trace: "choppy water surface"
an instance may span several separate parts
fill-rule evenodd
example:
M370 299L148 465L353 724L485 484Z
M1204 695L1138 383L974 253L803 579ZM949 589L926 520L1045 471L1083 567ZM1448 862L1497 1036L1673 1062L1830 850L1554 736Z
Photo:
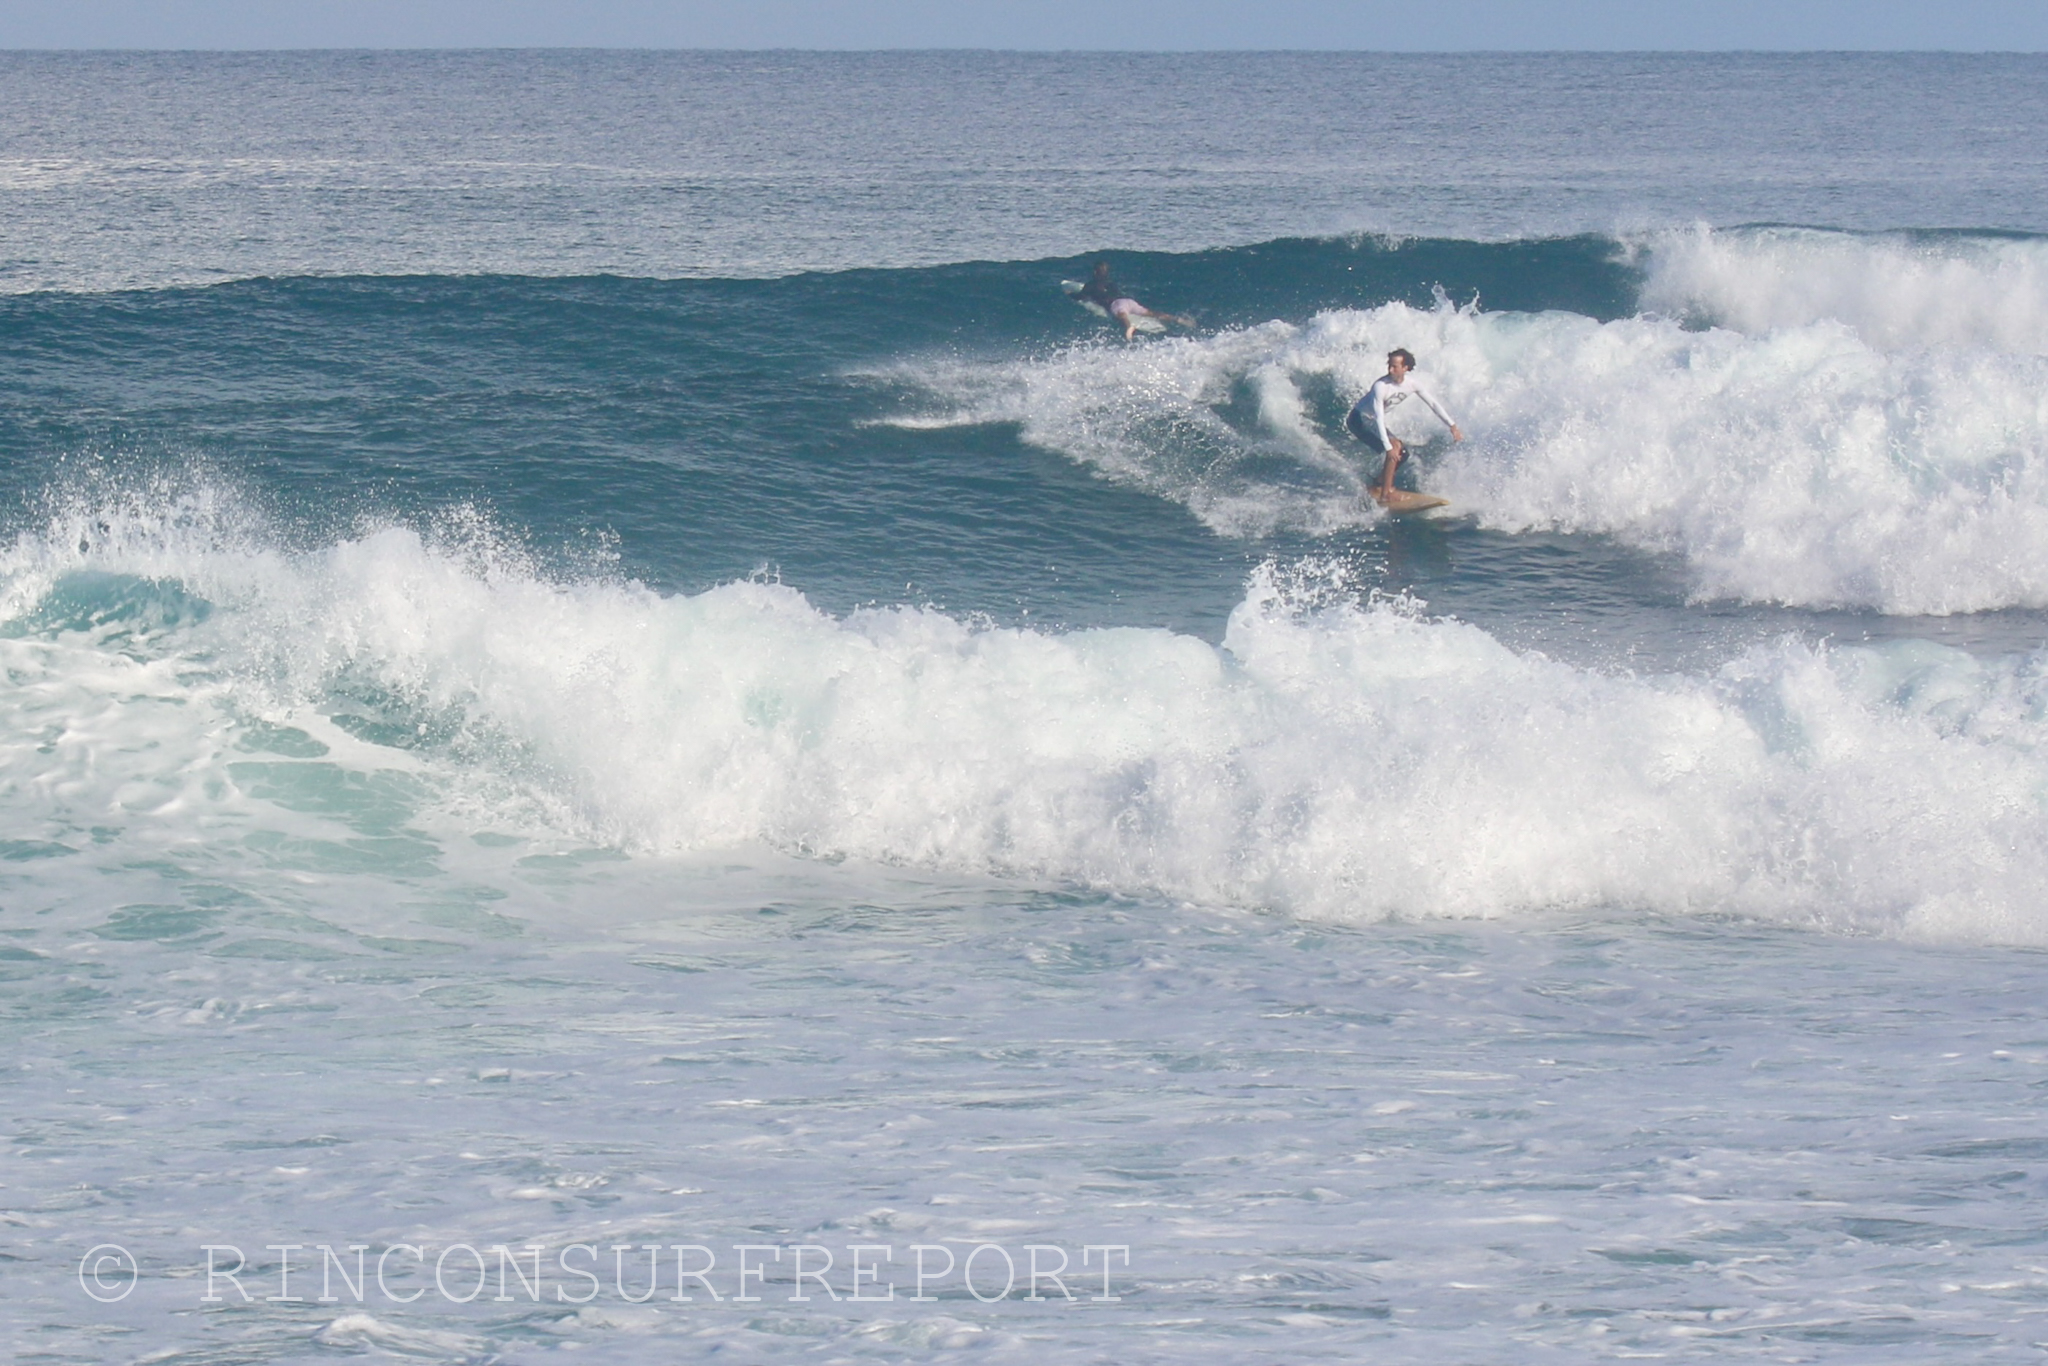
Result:
M2039 1277L2035 1127L2023 1102L2045 1066L2038 954L1849 941L1719 920L1340 928L1140 902L769 866L621 865L526 857L513 896L481 908L431 896L376 914L329 907L326 926L289 929L247 907L180 924L163 911L32 939L9 965L12 1031L30 1030L15 1091L15 1164L62 1175L18 1244L38 1260L113 1239L143 1258L141 1289L85 1324L62 1277L39 1279L14 1343L62 1359L131 1359L144 1344L228 1340L259 1360L365 1347L429 1358L535 1359L577 1345L636 1360L697 1353L888 1360L932 1352L1167 1360L1277 1351L1313 1360L1596 1357L1924 1359L1929 1352L1995 1359L2022 1348ZM357 1305L328 1271L340 1305L222 1303L191 1321L201 1241L248 1253L252 1296L279 1293L280 1246L346 1246L545 1248L542 1292L452 1306L403 1251ZM933 1274L917 1303L913 1248L1129 1246L1131 1264L995 1303L1008 1273L985 1253L973 1281ZM891 1248L892 1302L834 1302L772 1262L737 1303L736 1244L830 1249L844 1293L851 1245ZM716 1248L714 1275L683 1285L666 1250L648 1277L646 1245ZM560 1270L560 1249L597 1247L600 1287ZM477 1264L457 1252L442 1284L456 1297L475 1292ZM391 1302L424 1288L432 1311Z
M121 288L298 274L743 276L1055 256L1106 248L1177 251L1361 231L1493 240L1565 235L1638 222L1792 222L1865 230L1925 226L2047 231L2037 133L2045 113L2039 55L939 53L0 53L1 288Z

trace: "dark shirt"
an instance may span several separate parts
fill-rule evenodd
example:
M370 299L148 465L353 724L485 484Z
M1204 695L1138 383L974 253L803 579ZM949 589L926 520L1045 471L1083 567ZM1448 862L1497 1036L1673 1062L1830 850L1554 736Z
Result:
M1079 296L1082 300L1092 303L1107 310L1109 305L1117 299L1126 297L1120 285L1106 277L1097 276L1091 278L1084 286Z

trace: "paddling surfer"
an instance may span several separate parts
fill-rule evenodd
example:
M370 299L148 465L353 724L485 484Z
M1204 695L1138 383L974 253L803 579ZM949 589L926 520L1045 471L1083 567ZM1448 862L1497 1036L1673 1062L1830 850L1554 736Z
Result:
M1412 396L1420 399L1449 429L1454 441L1463 441L1462 431L1444 407L1414 374L1414 356L1403 347L1387 353L1387 374L1375 382L1350 411L1346 420L1347 430L1373 450L1385 456L1379 481L1371 490L1373 497L1384 505L1393 496L1396 471L1405 454L1405 444L1391 434L1387 426L1387 412Z
M1110 277L1108 262L1097 263L1092 277L1079 292L1079 298L1102 309L1123 327L1126 341L1133 339L1138 319L1148 317L1192 328L1197 326L1192 319L1150 309L1140 303Z

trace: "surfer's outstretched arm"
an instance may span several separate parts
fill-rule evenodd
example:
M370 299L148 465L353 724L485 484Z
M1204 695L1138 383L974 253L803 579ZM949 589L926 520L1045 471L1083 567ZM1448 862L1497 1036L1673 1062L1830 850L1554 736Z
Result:
M1459 426L1433 393L1418 383L1411 381L1409 387L1444 424L1450 432L1454 442L1462 442L1464 435Z

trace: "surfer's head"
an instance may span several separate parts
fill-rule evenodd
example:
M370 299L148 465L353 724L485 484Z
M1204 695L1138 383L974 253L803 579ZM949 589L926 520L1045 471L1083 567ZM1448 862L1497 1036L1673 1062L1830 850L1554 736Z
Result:
M1105 260L1097 263L1094 269L1095 275L1099 278L1105 278L1108 276L1110 269L1109 263Z
M1403 372L1411 370L1415 367L1415 360L1412 354L1404 348L1398 348L1389 352L1387 356L1387 362L1390 373L1398 366Z

